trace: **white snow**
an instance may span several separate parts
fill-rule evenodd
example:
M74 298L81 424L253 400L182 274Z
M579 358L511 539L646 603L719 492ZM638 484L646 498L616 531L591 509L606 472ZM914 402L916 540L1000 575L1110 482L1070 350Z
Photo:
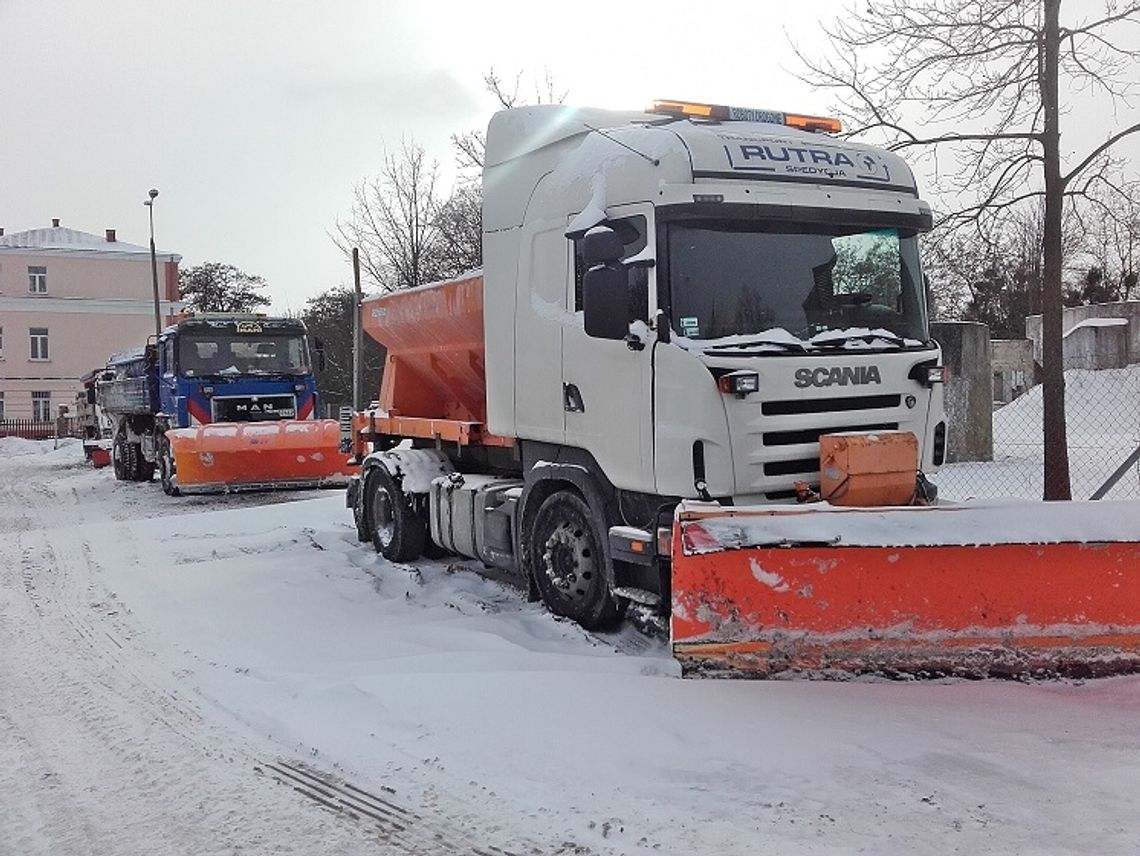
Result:
M1124 368L1098 371L1073 369L1065 372L1067 429L1074 498L1089 498L1140 444L1140 364ZM994 461L950 464L932 477L939 487L941 497L959 500L974 497L1017 497L1038 500L1042 495L1043 450L1042 443L1043 398L1040 384L993 413ZM1140 468L1134 468L1107 496L1110 500L1140 497Z
M1062 335L1067 337L1076 330L1091 327L1104 327L1127 326L1130 321L1126 318L1100 317L1085 319L1075 324Z
M737 334L709 339L693 339L677 334L672 335L672 341L687 350L706 350L712 348L735 348L763 353L784 351L783 344L810 351L820 347L840 345L845 349L856 350L895 348L901 337L882 328L855 327L821 331L804 340L781 326L752 334ZM923 343L918 340L902 338L903 347L911 348L920 347Z
M0 854L388 853L705 854L1132 854L1140 837L1140 677L1071 683L683 681L665 647L627 628L615 634L591 635L527 602L524 591L474 573L474 564L438 562L393 566L359 543L340 491L170 498L155 485L120 482L83 464L80 446L0 441ZM335 814L277 780L276 761L304 762L321 774L381 796L407 814L404 831L383 833L367 819Z
M1140 543L1140 501L1075 502L1062 504L1019 501L979 501L953 505L889 508L843 508L822 503L803 505L779 505L741 510L724 509L716 516L695 522L722 547L733 548L778 544L827 543L849 546L911 546L1086 543L1120 541ZM708 505L694 502L692 508L703 509ZM690 505L682 502L682 511Z
M406 493L427 494L430 490L432 481L455 470L444 455L438 451L426 449L399 448L369 455L370 459L378 459L392 474L401 476L401 488Z

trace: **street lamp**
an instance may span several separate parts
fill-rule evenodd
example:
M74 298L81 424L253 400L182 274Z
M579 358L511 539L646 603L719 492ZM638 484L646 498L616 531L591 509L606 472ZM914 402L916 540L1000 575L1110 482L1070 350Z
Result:
M160 192L153 188L148 191L149 198L143 203L149 210L150 234L150 254L151 258L154 313L156 340L162 331L160 309L156 253L154 234L154 226L153 209L154 201Z

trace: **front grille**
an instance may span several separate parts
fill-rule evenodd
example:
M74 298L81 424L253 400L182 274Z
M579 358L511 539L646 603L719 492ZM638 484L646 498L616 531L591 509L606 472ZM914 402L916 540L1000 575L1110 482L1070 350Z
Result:
M271 395L269 396L250 396L214 397L213 402L214 422L243 422L272 421L296 418L295 398L291 395Z
M768 416L808 414L892 408L897 408L901 402L901 394L889 395L863 396L840 398L832 398L798 399L766 402L762 404L762 414Z
M858 431L863 432L894 430L898 429L898 423L881 423L879 424L842 426L823 428L814 428L792 431L776 431L763 433L762 438L765 446L779 446L817 443L822 435L826 434Z
M820 464L818 454L814 457L770 462L763 464L764 476L780 476L798 474L810 474L818 476Z

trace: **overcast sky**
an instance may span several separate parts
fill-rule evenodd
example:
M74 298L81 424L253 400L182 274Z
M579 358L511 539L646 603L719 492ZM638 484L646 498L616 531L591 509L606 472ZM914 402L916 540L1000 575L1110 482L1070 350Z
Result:
M411 137L439 160L447 177L453 170L449 135L484 126L495 106L481 82L489 67L510 79L520 70L530 82L548 72L571 104L638 109L654 98L681 98L818 113L827 111L828 96L797 81L785 31L803 45L820 47L819 24L842 14L842 0L701 4L673 2L399 2L384 0L0 0L0 224L8 233L51 224L50 220L97 234L112 226L123 240L145 245L149 237L144 200L149 187L160 189L155 214L158 247L182 254L184 267L214 260L229 263L266 278L275 311L301 310L307 298L338 284L351 284L351 270L327 235L348 209L353 185L378 171L384 149Z

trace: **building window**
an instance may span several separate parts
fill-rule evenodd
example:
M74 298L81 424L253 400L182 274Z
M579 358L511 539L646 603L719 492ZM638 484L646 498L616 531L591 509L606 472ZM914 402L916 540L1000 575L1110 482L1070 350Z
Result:
M42 422L51 421L51 392L38 392L34 391L31 393L32 405L32 414L33 421Z
M5 418L5 414L4 403L5 405L4 397L4 393L0 391L0 422L3 422Z
M29 293L38 294L47 294L47 270L46 266L28 266L28 289Z
M30 358L33 360L49 360L48 337L48 328L30 328Z

